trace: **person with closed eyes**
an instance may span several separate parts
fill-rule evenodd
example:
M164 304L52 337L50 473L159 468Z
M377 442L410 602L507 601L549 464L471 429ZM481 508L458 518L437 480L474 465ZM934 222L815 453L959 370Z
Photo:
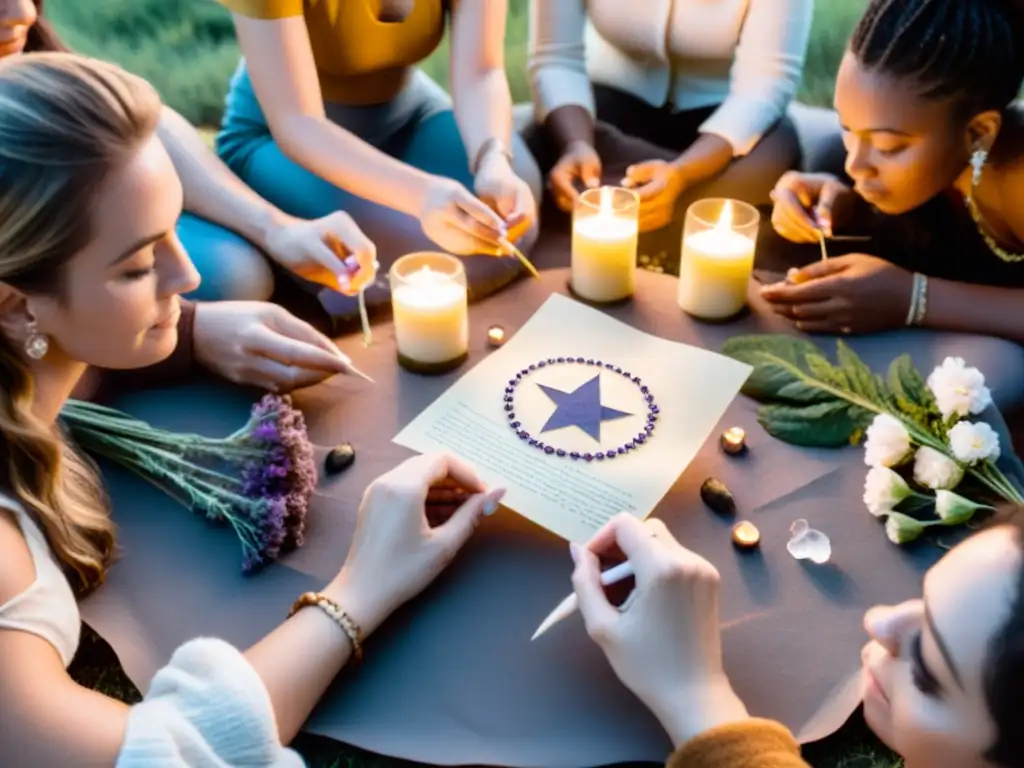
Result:
M1024 764L1024 570L1024 527L1013 517L973 535L943 557L924 577L922 597L899 605L873 608L864 617L869 640L862 651L862 682L865 720L881 741L904 758L906 768L1021 768ZM614 518L585 546L573 546L575 590L588 633L601 647L618 677L658 718L677 749L667 765L671 768L808 768L791 733L778 723L750 717L724 672L719 624L719 576L713 565L675 540L660 519L641 522L626 514ZM599 580L599 561L624 557L634 565L637 586L622 610L609 603Z
M807 244L807 255L815 259L820 238L847 234L870 235L871 243L827 244L832 257L790 273L789 279L763 287L763 295L777 312L807 332L858 333L882 331L906 325L983 334L1018 341L1024 340L1024 143L1024 113L1017 101L1024 79L1024 4L1019 0L871 0L851 39L837 75L834 102L842 128L846 178L828 173L786 173L774 188L773 230L790 242Z

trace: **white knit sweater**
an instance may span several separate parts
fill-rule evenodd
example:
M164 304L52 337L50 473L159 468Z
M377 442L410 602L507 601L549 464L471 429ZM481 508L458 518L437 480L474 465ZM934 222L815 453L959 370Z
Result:
M206 638L193 640L178 648L168 664L157 672L143 701L132 707L116 768L295 768L305 765L297 753L280 745L272 703L259 675L239 651L224 641ZM21 529L35 565L36 579L27 591L0 606L0 630L11 629L36 634L52 644L67 666L77 650L81 617L70 586L57 564L40 529L17 501L0 494L0 507L13 513Z
M590 81L626 91L654 106L670 105L679 111L721 105L699 130L721 136L731 144L736 155L746 155L783 115L800 82L813 14L814 0L531 0L530 14L529 69L537 120L542 121L559 106L579 105L594 113L594 101Z

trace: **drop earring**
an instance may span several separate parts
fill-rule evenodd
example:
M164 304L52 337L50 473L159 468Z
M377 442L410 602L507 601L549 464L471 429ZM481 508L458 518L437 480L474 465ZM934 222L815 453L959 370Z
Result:
M979 185L984 167L988 159L988 151L980 148L974 151L971 157L970 162L973 171L972 176L972 186L976 187Z
M38 332L35 321L33 321L29 324L28 331L28 335L24 343L25 353L31 358L35 360L40 360L48 354L49 346L49 341L46 335Z

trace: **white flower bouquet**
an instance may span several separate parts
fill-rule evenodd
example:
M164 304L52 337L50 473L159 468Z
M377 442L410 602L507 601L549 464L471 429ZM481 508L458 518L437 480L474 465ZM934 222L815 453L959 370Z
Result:
M979 510L990 510L1001 500L1024 505L1024 497L995 464L1000 456L999 436L989 424L975 419L993 403L982 373L959 358L949 357L924 380L906 354L893 361L884 379L875 373L844 343L838 343L837 364L832 364L812 342L789 337L768 335L737 337L726 343L724 353L755 367L743 392L762 403L758 419L770 434L790 443L809 446L839 446L864 441L864 456L868 471L862 499L870 513L884 520L888 538L899 545L918 539L929 527L961 525L970 522Z

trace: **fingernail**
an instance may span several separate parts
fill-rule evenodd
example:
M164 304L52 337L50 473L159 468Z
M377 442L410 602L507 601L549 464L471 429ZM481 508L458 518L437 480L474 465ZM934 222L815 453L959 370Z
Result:
M354 256L350 256L345 258L343 262L345 266L352 270L357 270L359 267L359 263L358 259Z
M575 542L569 542L569 549L571 557L574 563L578 563L582 548Z
M487 495L488 498L483 507L483 514L486 516L491 516L498 510L500 499L505 495L506 489L502 488L491 490Z

